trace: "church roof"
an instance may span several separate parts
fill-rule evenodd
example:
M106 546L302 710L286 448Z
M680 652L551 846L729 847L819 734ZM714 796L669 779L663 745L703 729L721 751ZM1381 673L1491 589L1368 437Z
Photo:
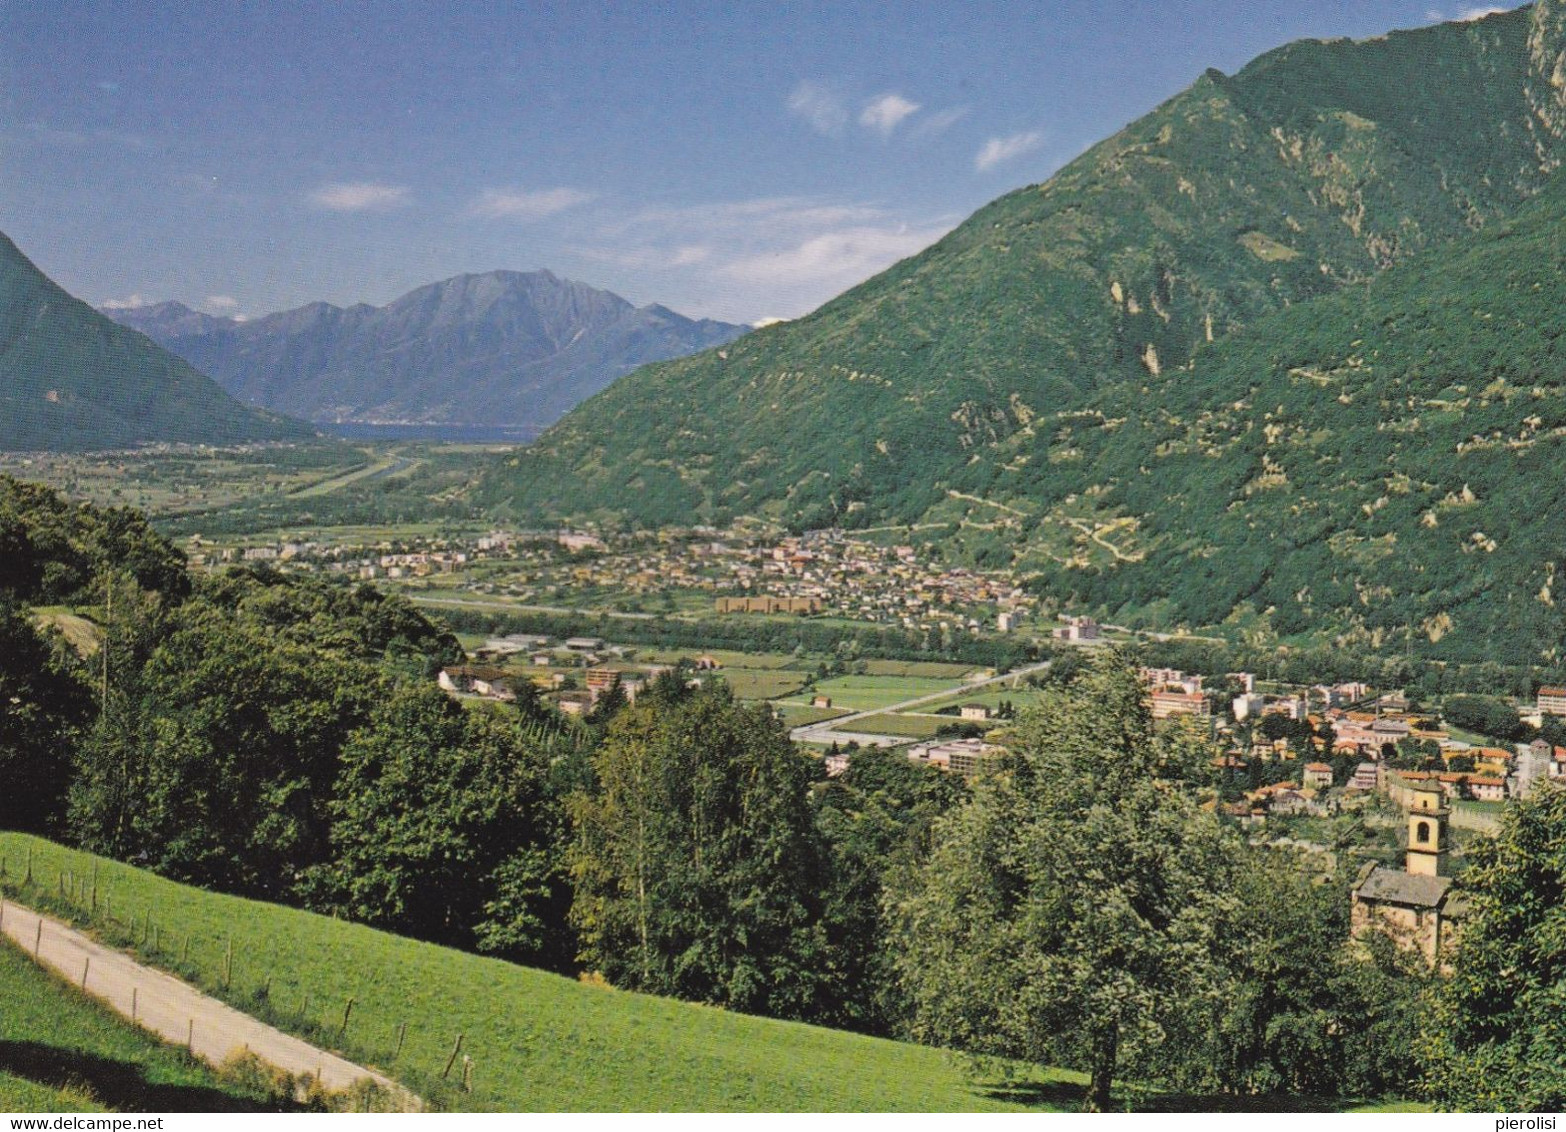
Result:
M1442 905L1453 882L1451 877L1418 875L1379 866L1369 870L1353 891L1358 899L1397 904L1411 907L1435 909Z

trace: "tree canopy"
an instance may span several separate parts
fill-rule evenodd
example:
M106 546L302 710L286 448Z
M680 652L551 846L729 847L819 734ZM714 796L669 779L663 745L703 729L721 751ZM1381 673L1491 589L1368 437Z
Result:
M1018 727L1010 770L978 781L972 799L936 823L929 858L908 872L891 898L898 967L914 1004L914 1031L921 1039L981 1053L1085 1067L1090 1072L1089 1107L1104 1108L1117 1070L1150 1067L1159 1051L1182 1033L1197 1033L1215 1008L1224 981L1220 945L1235 908L1237 837L1199 804L1187 780L1195 771L1195 748L1178 733L1154 733L1139 679L1111 656L1066 688L1052 689Z

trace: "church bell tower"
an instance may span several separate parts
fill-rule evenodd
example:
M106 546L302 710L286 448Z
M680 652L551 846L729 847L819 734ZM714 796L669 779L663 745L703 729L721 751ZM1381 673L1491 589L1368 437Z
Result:
M1406 871L1412 875L1435 876L1448 876L1448 853L1449 849L1448 822L1450 811L1445 805L1445 795L1439 783L1432 779L1418 783L1412 790L1412 798L1408 813L1408 833L1406 863Z

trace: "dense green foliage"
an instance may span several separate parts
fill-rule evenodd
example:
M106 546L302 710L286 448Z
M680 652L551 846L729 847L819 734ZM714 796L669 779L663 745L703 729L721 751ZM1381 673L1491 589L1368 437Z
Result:
M566 967L572 957L562 953L560 917L565 882L550 839L558 833L548 792L548 755L542 744L518 745L514 728L490 714L466 711L432 685L399 687L380 703L342 748L330 809L332 853L316 878L316 901L356 920L432 940L504 953L540 965Z
M36 268L5 235L0 235L0 450L65 451L129 446L155 441L215 444L302 438L313 432L301 423L241 405L207 377L141 335L115 323L63 291Z
M83 720L78 687L63 657L50 648L12 598L0 588L0 782L6 784L0 802L0 827L46 831L56 827L63 814L71 773L70 742Z
M1345 874L1322 877L1296 855L1248 844L1199 803L1207 770L1200 743L1181 730L1153 732L1138 681L1110 658L1067 687L1052 689L1018 726L1008 774L978 781L970 800L934 823L930 852L905 862L887 895L895 962L913 1006L914 1034L972 1051L1089 1070L1089 1105L1104 1108L1118 1074L1187 1091L1372 1096L1405 1090L1417 1074L1406 1039L1416 1026L1428 970L1383 935L1350 944Z
M1155 740L1139 680L1129 670L1101 663L1072 686L1047 692L1040 708L1024 720L1011 747L1010 774L979 780L971 800L936 825L934 851L909 873L893 897L896 962L915 1004L915 1032L929 1041L1047 1064L1062 1062L1090 1070L1089 1106L1105 1109L1117 1070L1134 1066L1138 1077L1174 1070L1180 1059L1164 1046L1192 1045L1223 988L1222 942L1239 915L1236 870L1244 845L1180 783L1200 765L1178 731Z
M1564 35L1552 4L1361 42L1301 43L1267 54L1231 78L1213 73L1057 174L984 207L943 241L794 323L763 329L719 352L641 370L575 411L531 448L491 470L478 497L522 516L571 514L647 525L763 513L799 525L933 524L972 555L1015 564L1050 602L1156 627L1223 625L1275 641L1335 640L1465 661L1555 662L1563 628L1550 587L1559 564L1550 547L1561 422L1555 320L1563 299L1559 237L1566 193L1552 175L1560 142L1548 79Z
M1549 1111L1566 1105L1566 1073L1560 1053L1566 1046L1566 1017L1560 1008L1566 991L1562 909L1566 906L1566 788L1547 782L1508 809L1499 835L1472 848L1468 888L1472 907L1459 935L1450 978L1437 985L1418 1046L1428 1095L1442 1109L1486 1111Z
M596 787L573 798L572 813L577 835L571 858L576 894L572 915L581 933L583 961L618 986L694 999L776 1017L815 1018L825 994L820 904L825 875L824 847L815 834L809 800L810 763L797 752L767 704L738 704L722 685L690 692L667 680L613 719L592 762Z

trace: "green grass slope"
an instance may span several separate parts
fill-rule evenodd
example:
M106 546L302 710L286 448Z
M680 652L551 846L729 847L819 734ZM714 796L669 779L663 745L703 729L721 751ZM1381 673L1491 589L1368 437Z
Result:
M116 324L61 289L33 265L8 238L0 234L0 451L68 451L125 447L153 441L218 444L303 438L314 434L306 425L241 405L210 380L139 333Z
M129 1111L263 1111L265 1106L237 1086L221 1083L207 1067L128 1022L35 965L7 939L0 944L0 1111L27 1112Z
M1531 44L1535 13L1523 9L1472 22L1401 32L1369 42L1300 43L1264 56L1231 78L1209 70L1192 87L1069 164L1048 182L1009 194L982 209L940 242L795 322L772 326L694 358L643 368L577 408L527 452L494 469L477 496L501 512L534 519L574 514L660 524L761 513L808 525L860 525L941 515L971 460L1038 431L1041 416L1065 408L1091 410L1104 391L1180 369L1199 349L1274 312L1356 283L1510 213L1546 181L1559 143L1541 121L1536 77L1561 34L1549 27Z
M941 1051L597 987L291 909L213 894L21 834L0 833L6 887L15 895L30 852L36 883L29 896L86 913L96 869L99 931L109 940L131 941L151 960L263 1018L385 1070L443 1106L473 1110L678 1110L989 1111L1076 1103L1082 1078L1067 1073L991 1086L970 1080L962 1065ZM440 1077L460 1032L463 1054L472 1058L471 1093L459 1088L461 1056L445 1084ZM234 947L229 990L223 991L229 942ZM354 998L346 1037L340 1037L344 1007ZM406 1039L397 1051L399 1028L406 1024Z

